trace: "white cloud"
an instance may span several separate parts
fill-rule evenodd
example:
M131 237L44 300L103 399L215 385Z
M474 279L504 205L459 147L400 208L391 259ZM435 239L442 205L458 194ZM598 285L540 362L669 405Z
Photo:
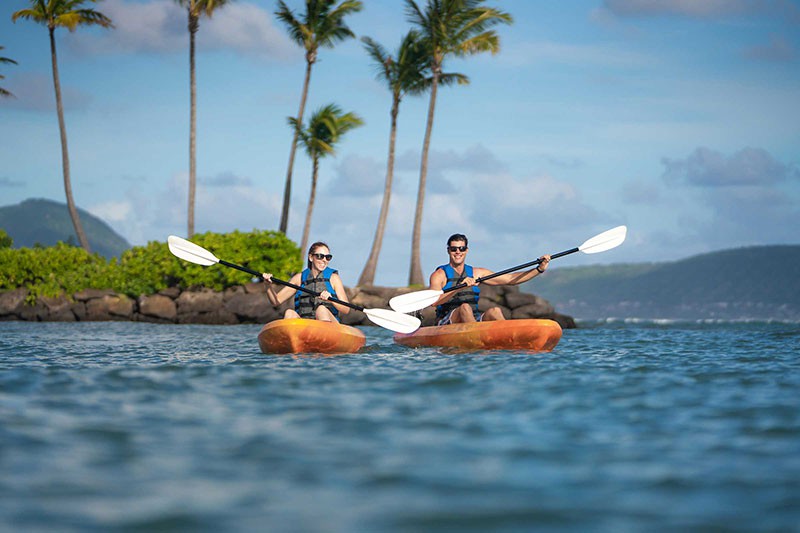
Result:
M111 201L91 206L87 211L109 223L122 222L129 218L133 212L133 205L128 201Z
M371 157L356 155L346 155L335 168L336 176L328 185L326 189L333 196L345 196L354 195L360 197L383 194L386 176L386 166L384 162L380 162Z
M234 174L229 172L227 173L223 173L213 177L203 178L197 179L200 185L208 187L225 187L242 186L247 187L252 186L252 181L250 178L237 176Z
M677 231L683 234L687 243L708 249L720 249L746 245L797 242L797 229L800 225L800 192L798 186L800 171L796 166L781 163L765 150L752 148L742 149L729 156L707 148L698 148L684 159L664 159L665 171L661 178L669 186L678 225Z
M118 232L134 245L141 245L153 240L164 241L169 234L185 235L187 226L188 178L187 173L179 173L166 180L166 186L160 190L149 187L145 190L135 186L122 193L123 199L98 204L89 210L104 219ZM195 202L196 232L201 233L206 231L225 232L236 230L249 231L253 229L274 229L277 225L281 204L278 195L250 185L247 179L237 178L233 173L224 173L231 185L225 186L218 184L211 187L202 184L205 180L199 179Z
M610 218L604 216L583 198L580 190L568 183L557 179L549 175L544 175L528 178L518 178L508 175L486 176L473 185L479 197L474 206L473 216L480 219L494 231L514 234L526 231L533 222L541 230L557 230L566 226L583 227Z
M452 194L461 188L465 176L479 174L491 174L505 171L506 165L502 162L488 149L479 143L460 150L430 150L428 159L426 192L437 194ZM396 157L396 170L412 173L418 178L420 167L420 152L413 150L407 150Z
M622 197L627 203L649 205L656 205L660 203L661 195L661 191L656 185L651 182L640 180L634 180L623 184L621 193Z
M800 168L779 162L763 149L757 148L744 148L728 157L719 152L703 147L698 147L686 159L677 159L663 158L662 162L666 168L662 179L669 183L680 182L702 187L719 187L743 185L767 185L787 180L800 178Z
M285 59L299 55L299 49L289 41L282 30L274 25L271 13L255 5L247 3L232 3L219 11L212 20L205 20L210 36L210 46L216 48L229 48L244 53L249 53L274 59Z
M186 11L171 0L154 0L142 3L119 0L105 0L101 11L112 19L116 29L76 35L73 46L82 53L101 53L174 52L188 49L189 38ZM236 1L216 11L211 18L202 15L196 40L199 51L233 50L237 52L270 60L284 60L298 56L298 50L275 24L270 12L254 4Z

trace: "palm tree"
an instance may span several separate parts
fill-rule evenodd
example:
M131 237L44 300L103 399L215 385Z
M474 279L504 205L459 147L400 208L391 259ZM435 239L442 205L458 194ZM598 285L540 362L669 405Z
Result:
M14 95L9 91L1 87L0 88L0 96L5 97L14 97ZM0 56L0 63L4 63L17 64L17 62L9 58L4 57ZM4 79L4 76L0 75L0 80ZM2 46L0 46L0 50L3 50L5 48Z
M285 24L291 38L305 49L306 69L299 110L296 119L297 123L302 124L310 80L312 65L316 62L319 46L331 48L337 43L356 35L342 21L346 15L360 11L363 6L360 0L345 0L335 7L336 0L305 0L306 10L302 20L298 19L282 0L278 1L278 9L275 13L276 17ZM296 129L292 142L285 185L282 211L279 229L284 235L287 231L291 191L291 183L298 136Z
M392 187L398 114L401 100L407 94L419 94L425 91L430 85L432 78L428 76L428 53L417 32L411 31L403 39L394 57L388 54L382 46L368 37L361 38L368 53L373 60L377 71L377 78L386 82L392 94L392 103L390 113L391 125L384 192L377 227L368 259L359 278L358 285L373 285L387 220ZM449 74L443 73L439 83L448 84L457 81L464 76L458 74Z
M188 19L188 29L190 36L190 125L189 152L189 182L187 236L189 239L194 235L195 219L196 173L196 90L195 57L195 36L199 29L199 19L204 14L210 18L215 10L227 4L230 0L176 0L178 4L187 9Z
M90 251L89 243L82 227L72 193L66 129L64 117L62 97L58 70L56 48L54 33L57 27L65 27L72 32L80 25L96 25L106 28L113 28L112 21L103 14L88 7L83 7L88 1L94 4L95 0L30 0L31 7L17 11L11 16L14 23L19 18L27 19L47 26L49 33L53 76L62 151L62 163L64 183L68 210L77 236L80 244L86 251Z
M343 134L350 130L363 124L362 118L351 112L345 114L336 104L329 104L313 113L306 128L295 117L289 117L288 122L295 131L299 141L305 148L312 161L312 175L311 188L300 250L304 254L308 241L311 219L315 201L319 164L321 158L335 153L335 145L340 141Z
M420 258L420 248L421 228L427 173L428 154L432 130L437 92L442 73L443 62L448 55L460 57L488 51L494 53L499 52L499 37L492 27L501 23L511 24L513 18L508 14L497 9L484 6L484 0L428 0L424 10L420 8L414 0L406 0L406 10L409 21L418 27L423 39L428 44L430 68L432 72L431 92L420 166L420 177L412 237L412 250L408 284L415 285L424 284ZM458 83L468 83L468 79L464 77Z

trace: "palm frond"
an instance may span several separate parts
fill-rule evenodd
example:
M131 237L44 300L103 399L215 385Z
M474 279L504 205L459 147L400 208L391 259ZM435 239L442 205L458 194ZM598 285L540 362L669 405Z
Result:
M198 3L205 14L208 18L211 18L214 12L218 9L223 7L231 1L229 0L199 0Z
M500 49L500 42L499 37L494 31L490 31L469 38L462 41L454 48L453 53L458 56L467 55L472 55L484 52L490 52L495 55Z
M82 5L88 2L92 2L96 0L51 0L47 3L43 0L33 0L31 8L20 10L12 14L12 21L22 18L46 25L51 28L64 27L73 32L79 25L97 25L107 28L113 28L113 24L110 18L95 10Z
M16 22L17 19L21 18L27 20L31 20L35 22L46 22L47 18L45 14L41 11L34 9L23 9L16 12L12 15L12 21Z
M468 85L470 82L469 77L465 75L460 73L442 73L439 78L439 84L445 86L450 86L455 84L460 85Z
M14 60L10 58L0 56L0 63L17 64L19 64ZM0 50L2 50L6 47L0 46Z
M313 112L306 125L302 126L297 130L299 135L298 139L308 155L314 159L335 153L335 145L346 132L363 124L362 119L352 112L345 113L335 104L328 104ZM297 121L293 118L288 118L290 125L297 126Z
M304 30L305 25L300 22L295 16L294 12L281 0L278 1L278 9L274 14L278 20L284 23L289 33L290 38L298 44L304 47L306 40L306 33Z
M420 8L414 0L406 0L406 16L408 21L412 24L421 27L426 27L429 25L426 17L424 12Z

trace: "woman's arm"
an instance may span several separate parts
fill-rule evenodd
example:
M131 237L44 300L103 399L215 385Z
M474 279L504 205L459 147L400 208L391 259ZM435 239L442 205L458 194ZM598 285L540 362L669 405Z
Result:
M349 302L348 298L341 279L338 273L334 273L331 277L330 281L335 293L334 295L326 294L328 292L324 290L321 294L321 298L327 301L330 296L334 296L339 300L350 303ZM351 308L332 302L328 302L334 306L340 313L345 314L349 313Z
M275 287L272 281L272 275L268 273L264 273L262 276L267 286L267 295L273 306L278 306L295 294L296 290L287 286L283 286L277 291L275 291ZM301 281L299 272L290 279L290 284L299 285Z

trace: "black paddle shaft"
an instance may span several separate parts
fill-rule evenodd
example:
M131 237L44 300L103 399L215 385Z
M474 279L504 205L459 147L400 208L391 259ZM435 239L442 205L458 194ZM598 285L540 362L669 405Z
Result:
M286 281L281 280L273 277L272 281L279 284L290 287L296 290L307 293L311 295L319 297L320 293L311 290L304 287L298 286ZM219 260L219 263L232 268L251 274L260 278L262 277L262 273L250 269L224 260ZM328 300L328 301L342 305L363 312L365 308L340 300L332 295Z
M476 279L477 284L478 283L509 273L537 265L541 263L541 259L536 259L536 260L510 268ZM554 259L580 251L578 247L551 255L551 259ZM442 292L445 293L461 289L467 287L467 283L461 283L443 290Z

